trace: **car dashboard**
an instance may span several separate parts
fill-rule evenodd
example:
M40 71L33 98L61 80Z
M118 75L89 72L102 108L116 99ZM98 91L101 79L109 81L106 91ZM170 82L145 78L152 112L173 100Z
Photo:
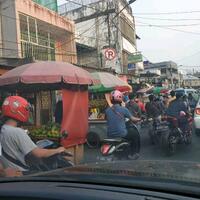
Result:
M0 199L7 200L24 200L31 199L29 200L36 199L45 200L47 199L64 200L68 199L73 200L159 200L163 199L164 200L168 199L173 200L182 200L180 199L186 200L199 199L198 197L194 198L190 196L183 196L179 194L174 194L164 192L156 191L152 191L144 189L133 188L109 186L105 185L86 184L80 183L61 182L43 181L44 182L38 181L27 181L23 182L8 182L0 183Z

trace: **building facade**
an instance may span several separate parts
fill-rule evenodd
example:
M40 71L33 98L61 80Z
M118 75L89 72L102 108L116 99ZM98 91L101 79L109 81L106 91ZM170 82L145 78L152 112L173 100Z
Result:
M28 59L32 58L36 60L49 60L64 61L72 63L76 63L76 49L74 37L75 30L75 26L72 21L62 17L55 12L48 9L38 4L31 0L0 0L0 13L1 18L0 27L1 28L0 35L0 58L13 59Z
M153 63L149 63L145 68L145 73L144 78L145 76L148 80L150 79L152 83L159 84L161 85L162 83L166 85L171 88L178 87L180 86L180 75L178 69L178 67L176 63L171 61L164 61L166 62Z
M200 85L200 78L197 77L192 75L186 74L188 75L183 75L182 87L196 88L199 89Z
M68 2L63 5L59 6L58 12L62 15L74 20L76 24L76 35L78 60L78 64L83 65L94 67L103 68L110 68L114 70L119 73L128 73L128 54L134 54L137 52L136 43L136 38L135 23L131 7L126 5L129 3L125 0L80 0L76 3L72 2ZM116 14L120 12L121 10L120 14Z

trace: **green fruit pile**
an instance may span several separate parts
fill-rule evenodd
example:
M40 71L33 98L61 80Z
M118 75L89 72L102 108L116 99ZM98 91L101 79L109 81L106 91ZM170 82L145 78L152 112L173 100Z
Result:
M34 137L45 138L59 138L61 137L60 130L61 129L60 125L52 122L50 122L46 125L44 125L39 128L35 128L30 131L30 135Z

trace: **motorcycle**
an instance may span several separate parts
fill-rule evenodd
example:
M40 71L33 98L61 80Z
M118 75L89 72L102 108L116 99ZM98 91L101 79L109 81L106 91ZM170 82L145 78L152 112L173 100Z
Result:
M168 124L168 129L167 133L162 135L161 141L162 147L164 151L167 155L172 155L174 154L176 150L177 144L184 144L188 145L191 144L192 140L192 121L193 121L191 116L189 116L183 115L185 116L180 116L179 119L169 116L166 117L166 120Z
M168 130L168 123L164 121L162 121L159 119L156 118L152 119L153 118L149 119L149 131L148 131L151 143L151 144L155 145L159 145L161 140L161 136Z
M51 156L47 158L39 159L34 157L30 155L26 157L26 162L27 164L30 168L26 174L30 174L43 171L47 171L54 170L60 168L74 166L73 162L69 159L73 156L70 152L65 151L65 152ZM60 145L57 143L53 141L46 139L42 140L40 140L35 144L40 148L47 149L51 149L58 148ZM66 132L65 131L62 135L62 138L64 138L68 137L68 133Z
M110 161L115 160L128 160L131 151L131 147L130 143L127 139L121 138L108 138L103 140L101 148L101 153L103 157ZM139 136L140 134L140 133L138 129L137 125L130 121L127 121L126 124L127 129L134 129Z

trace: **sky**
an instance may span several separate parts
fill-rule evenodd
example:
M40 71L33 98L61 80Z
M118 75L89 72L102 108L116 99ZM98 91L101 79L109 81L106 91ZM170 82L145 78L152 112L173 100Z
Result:
M133 12L135 17L136 25L136 31L138 35L141 39L137 41L137 47L148 60L152 62L168 61L169 60L175 61L178 65L191 66L200 66L200 0L136 0L132 5ZM58 0L59 5L67 1L64 0ZM190 33L180 32L181 31L191 32ZM160 13L167 13L169 14L157 14ZM172 29L180 30L179 31L171 30ZM149 15L150 12L153 15ZM155 19L149 19L151 18L157 18ZM188 13L181 13L186 12Z
M157 62L167 60L171 60L177 62L178 65L200 66L200 5L200 0L137 0L132 6L135 18L136 24L136 32L142 39L137 41L138 46L138 50L141 50L144 55L152 62ZM183 12L189 12L191 13L157 15L156 13ZM175 29L183 31L193 32L195 33L185 33L176 31L170 29ZM174 25L192 25L192 26L171 26ZM162 27L153 27L148 25L157 25ZM199 12L191 12L189 11L199 11ZM171 19L169 20L160 20L162 19ZM156 19L150 19L148 18L158 18ZM153 15L146 15L150 13ZM190 20L195 19L197 20ZM170 25L171 27L167 26Z

